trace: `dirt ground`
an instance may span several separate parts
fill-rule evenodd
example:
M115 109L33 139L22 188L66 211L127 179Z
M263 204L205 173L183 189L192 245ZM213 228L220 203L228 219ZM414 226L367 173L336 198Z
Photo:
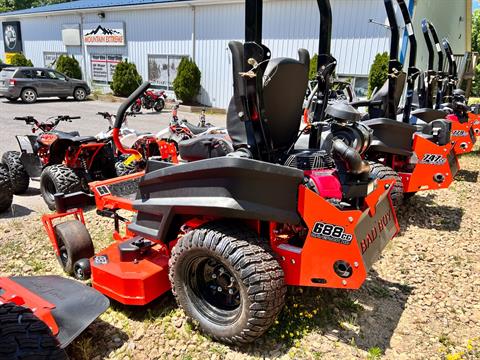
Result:
M67 349L72 359L90 360L111 359L258 359L266 358L299 359L480 359L480 240L479 181L480 159L478 151L461 159L462 169L451 189L416 195L400 213L401 234L389 244L369 275L369 279L359 291L349 291L296 288L289 289L287 305L274 326L265 336L252 345L239 347L229 347L212 341L186 320L182 311L177 308L171 294L167 294L146 308L128 307L115 303ZM0 276L12 275L61 274L47 237L42 229L38 213L25 217L1 221L0 226ZM97 250L108 243L112 224L89 211L87 219Z

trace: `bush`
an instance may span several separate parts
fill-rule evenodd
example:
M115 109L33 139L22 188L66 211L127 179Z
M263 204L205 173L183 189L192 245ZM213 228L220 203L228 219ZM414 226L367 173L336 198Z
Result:
M56 70L62 73L71 78L78 79L82 79L82 74L80 66L78 62L74 57L70 57L66 55L62 55L57 59L56 64Z
M471 96L478 97L480 96L480 64L476 66L475 71L475 76L473 80Z
M116 67L110 87L116 96L122 96L127 97L133 93L142 83L142 78L139 74L137 70L136 65L125 60L119 63Z
M309 80L316 80L317 76L318 57L318 54L316 54L311 58L310 65L309 76Z
M369 99L376 88L380 89L379 88L383 86L388 77L389 57L388 52L381 53L377 54L371 67L369 75L368 94Z
M183 58L180 63L177 72L177 76L173 82L173 88L175 92L177 98L181 100L185 103L191 103L195 98L198 94L200 90L201 73L195 62L187 58Z
M14 66L26 66L33 67L33 65L32 61L26 58L24 54L20 53L16 53L16 54L12 56L11 61L11 65Z

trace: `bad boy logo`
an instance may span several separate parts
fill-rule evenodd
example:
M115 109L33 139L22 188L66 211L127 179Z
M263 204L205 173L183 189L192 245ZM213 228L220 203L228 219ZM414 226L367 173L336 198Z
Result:
M13 50L16 48L17 42L17 33L15 27L12 25L8 25L5 27L4 34L4 38L5 44L8 49Z

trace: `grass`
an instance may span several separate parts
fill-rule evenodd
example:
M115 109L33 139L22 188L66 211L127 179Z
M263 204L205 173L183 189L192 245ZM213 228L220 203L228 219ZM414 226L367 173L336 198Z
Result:
M377 360L381 358L383 354L383 350L378 347L373 347L368 350L367 359L370 360Z

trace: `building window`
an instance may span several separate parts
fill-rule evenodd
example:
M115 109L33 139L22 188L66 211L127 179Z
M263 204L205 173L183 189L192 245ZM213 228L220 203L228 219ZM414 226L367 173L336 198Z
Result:
M111 83L115 69L118 63L122 62L122 55L110 54L92 54L90 58L91 66L91 71L92 81L97 83L106 84Z
M44 66L48 68L54 68L57 60L61 55L67 55L67 53L61 52L45 52L43 53L44 61Z
M177 75L178 66L179 66L181 59L187 57L183 55L148 55L148 79L150 83L156 87L167 90L173 90L173 82Z
M368 95L368 77L356 77L354 80L354 87L356 95L361 98L366 98Z

